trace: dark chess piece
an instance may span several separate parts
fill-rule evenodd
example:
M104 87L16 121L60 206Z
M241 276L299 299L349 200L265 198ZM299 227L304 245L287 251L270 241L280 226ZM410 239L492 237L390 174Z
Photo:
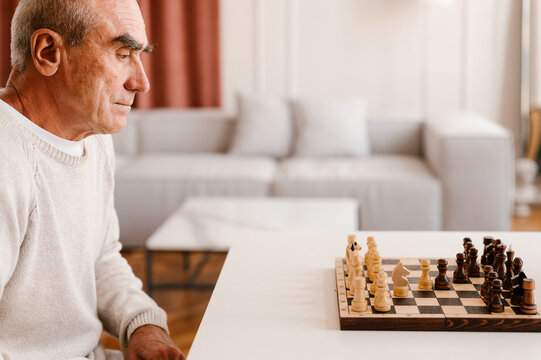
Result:
M504 305L502 301L501 295L502 289L502 281L499 279L494 279L492 283L492 295L490 300L489 301L489 310L494 313L499 313L504 312Z
M483 253L481 257L481 265L490 265L488 264L487 263L487 255L489 246L492 244L493 240L493 238L489 236L485 236L483 239L483 243L484 247L483 249Z
M457 269L454 271L453 276L453 282L456 283L468 283L468 276L465 271L465 258L464 253L457 253L456 258Z
M511 247L507 250L506 255L507 253L507 259L505 263L506 269L505 277L503 281L503 289L509 291L513 290L512 289L512 265L514 258L514 252L511 248Z
M448 261L444 259L440 259L439 258L437 267L439 272L438 276L434 279L435 289L440 290L449 290L451 287L451 283L448 277L447 276L448 265Z
M466 243L464 255L465 255L465 267L464 269L467 274L468 270L468 266L470 259L470 255L469 253L470 249L474 248L474 247L473 243L469 242L467 243Z
M488 277L489 273L493 271L493 267L488 265L486 265L483 267L484 275L484 282L481 286L480 293L481 296L484 300L487 291L490 284Z
M525 273L522 271L523 263L522 258L518 257L514 259L512 267L512 289L511 304L519 306L522 302L524 294L523 285L523 281L526 277Z
M467 258L468 251L467 248L469 246L473 246L473 244L471 238L465 237L463 240L464 253ZM472 245L467 245L470 244Z
M488 286L485 295L484 299L485 303L489 304L492 298L493 294L493 284L494 280L498 279L498 274L495 272L493 271L488 274Z
M505 266L504 264L506 259L506 255L498 251L495 257L494 271L498 273L498 278L503 281L503 280L505 276Z
M478 251L475 247L471 247L469 251L469 261L467 264L467 272L469 277L480 277L480 267L477 263Z
M525 278L523 281L523 288L524 292L523 299L520 306L520 311L525 314L534 315L537 313L536 308L534 297L535 281L529 278Z
M486 264L494 267L495 254L496 246L495 240L488 246L487 253Z

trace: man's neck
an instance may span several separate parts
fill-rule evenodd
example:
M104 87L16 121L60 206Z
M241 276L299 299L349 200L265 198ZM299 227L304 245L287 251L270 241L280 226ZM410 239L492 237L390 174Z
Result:
M42 77L35 79L31 77L36 76L29 68L22 74L14 70L10 74L6 88L0 90L0 99L4 101L37 125L47 131L59 137L69 140L76 141L81 140L89 134L82 129L76 130L69 126L65 126L65 120L58 111L52 93L48 87L47 80Z

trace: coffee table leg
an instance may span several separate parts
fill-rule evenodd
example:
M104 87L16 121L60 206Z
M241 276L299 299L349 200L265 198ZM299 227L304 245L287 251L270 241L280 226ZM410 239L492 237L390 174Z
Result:
M146 264L147 290L149 296L152 297L154 288L153 284L152 267L152 251L147 249L145 252L146 252Z
M185 272L189 270L191 265L190 260L190 252L188 251L184 251L182 252L183 260L183 269Z

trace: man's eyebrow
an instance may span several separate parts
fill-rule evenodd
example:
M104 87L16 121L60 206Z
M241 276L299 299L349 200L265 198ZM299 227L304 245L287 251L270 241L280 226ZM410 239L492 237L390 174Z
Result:
M152 44L148 44L144 49L142 44L135 39L132 35L128 34L123 34L113 39L112 43L116 43L118 42L129 48L137 51L142 50L148 53L152 51L153 50L153 46Z

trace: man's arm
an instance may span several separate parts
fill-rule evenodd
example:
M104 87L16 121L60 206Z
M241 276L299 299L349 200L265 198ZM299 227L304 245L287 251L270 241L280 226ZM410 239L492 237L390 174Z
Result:
M166 313L148 296L142 290L142 282L134 275L130 266L120 254L121 245L118 239L118 223L116 212L112 209L112 214L107 227L107 241L103 250L95 265L99 316L106 330L119 337L121 347L127 358L140 359L184 359L184 356L167 333Z

